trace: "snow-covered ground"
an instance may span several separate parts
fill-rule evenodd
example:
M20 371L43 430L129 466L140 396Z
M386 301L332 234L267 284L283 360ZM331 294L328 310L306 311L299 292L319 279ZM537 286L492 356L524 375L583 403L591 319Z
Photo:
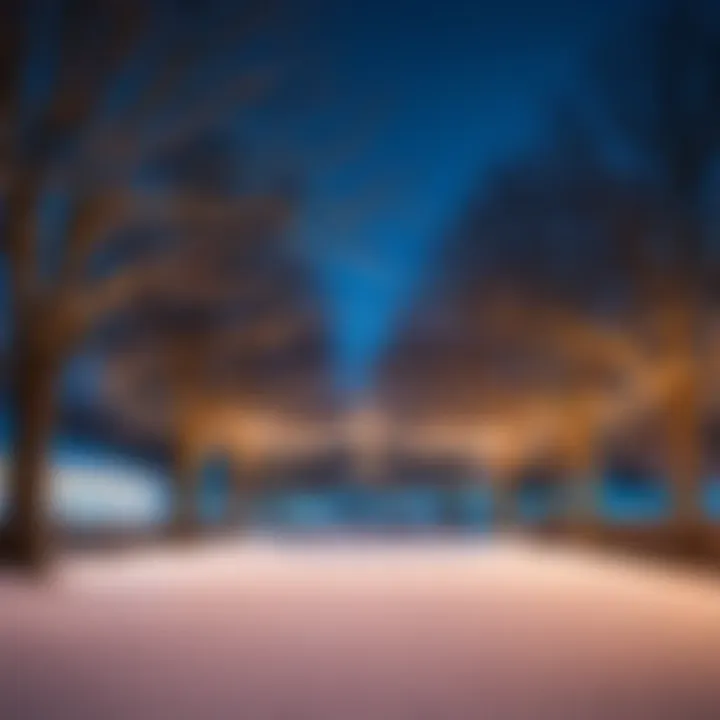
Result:
M78 527L109 526L119 526L130 529L146 527L162 521L167 517L167 482L156 469L109 454L73 452L61 449L55 452L49 464L51 477L49 502L55 516L60 522ZM0 516L4 511L7 500L6 482L8 457L0 456Z
M186 551L156 550L105 558L79 555L64 557L44 586L34 587L13 576L0 577L0 717L18 720L69 718L75 720L223 718L250 720L537 720L547 718L575 720L716 720L720 706L720 583L632 561L530 546L509 540L438 540L299 543L267 537L244 542L209 545Z

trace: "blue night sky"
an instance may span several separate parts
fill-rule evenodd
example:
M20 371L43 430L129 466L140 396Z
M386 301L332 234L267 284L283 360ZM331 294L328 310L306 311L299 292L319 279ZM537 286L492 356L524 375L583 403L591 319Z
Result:
M338 381L345 390L359 391L371 384L373 370L399 320L430 272L444 234L456 219L468 194L480 186L487 171L540 140L557 102L575 93L584 61L610 27L628 17L628 3L615 0L601 2L508 0L502 3L464 2L370 2L351 4L334 3L307 35L317 57L325 59L331 87L326 104L314 114L286 117L281 129L287 138L288 128L309 173L312 191L301 229L301 241L309 247L322 282L337 355ZM362 139L346 153L327 150L356 135ZM366 202L367 211L352 213Z
M432 273L442 240L460 214L467 195L480 189L488 171L541 140L557 103L576 93L590 52L646 0L508 0L497 2L374 0L355 3L327 0L310 0L313 12L297 11L289 30L300 58L311 62L280 69L281 80L300 101L261 117L261 122L238 122L238 135L269 163L291 161L309 186L297 238L317 272L336 353L337 383L347 392L361 391L371 385L375 367L405 312ZM95 374L82 357L69 368L67 383L73 396L93 397ZM305 86L303 71L320 86L317 99L304 99Z

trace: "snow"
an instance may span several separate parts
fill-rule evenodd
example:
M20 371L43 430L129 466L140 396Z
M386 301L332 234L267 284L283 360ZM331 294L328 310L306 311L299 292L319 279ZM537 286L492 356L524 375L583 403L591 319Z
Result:
M238 718L245 720L502 720L551 718L632 720L657 719L700 720L717 718L720 699L720 583L715 579L586 552L532 546L510 539L367 541L343 539L299 542L272 536L209 544L186 550L156 549L106 557L78 554L63 557L50 578L40 587L13 576L0 576L0 717L21 720L49 718L93 719Z
M78 527L117 526L129 529L147 527L161 521L167 517L167 483L160 472L148 467L106 454L102 455L71 452L56 452L50 463L51 484L49 500L53 514L60 522ZM0 516L3 512L6 504L7 457L0 457Z

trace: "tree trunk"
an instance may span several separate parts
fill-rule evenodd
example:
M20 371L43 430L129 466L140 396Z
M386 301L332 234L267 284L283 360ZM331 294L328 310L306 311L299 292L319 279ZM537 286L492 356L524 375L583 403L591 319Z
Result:
M229 469L230 475L228 505L227 510L227 523L229 527L236 529L244 527L247 523L249 510L249 499L252 483L254 479L250 477L250 469L246 464L236 461L231 463Z
M561 460L563 472L565 476L568 504L567 511L568 529L571 536L581 539L589 539L596 535L599 529L598 512L598 485L602 474L598 466L598 441L593 420L595 407L592 400L586 397L580 396L567 408L567 427L564 439L564 456Z
M702 499L702 454L697 381L691 366L684 368L681 379L671 396L667 410L668 464L675 497L675 524L679 543L690 548L700 542L704 526L704 519Z
M54 416L56 365L45 347L19 337L15 344L11 381L13 440L11 464L8 476L8 504L9 514L5 554L10 563L31 570L40 570L48 562L51 543L51 522L49 510L49 486L46 466Z
M569 480L569 531L572 536L582 540L587 540L596 537L600 529L600 524L598 510L598 485L597 476L593 469L583 468L572 474Z
M199 528L197 506L197 494L200 465L200 458L193 443L186 438L182 438L177 441L175 456L175 469L174 486L175 492L173 514L170 530L171 537L177 540L187 540L195 538L198 534Z
M493 484L493 507L494 523L497 530L505 530L510 529L517 524L518 516L518 500L517 493L518 487L517 478L502 476L496 478Z
M599 532L598 495L600 471L596 462L595 442L588 424L579 424L586 422L583 416L575 416L576 425L575 432L568 440L569 455L565 470L567 479L569 504L568 511L569 531L571 535L580 539L592 539Z
M454 479L450 478L445 480L440 486L441 490L440 503L441 501L440 516L440 524L445 528L453 529L459 525L459 503L458 499L459 491L458 483Z
M675 496L675 529L681 549L694 550L702 540L704 521L702 497L703 455L700 409L700 392L696 352L696 314L694 310L697 304L690 290L674 295L667 311L666 320L670 345L670 357L675 367L676 374L665 411L667 446L667 461Z

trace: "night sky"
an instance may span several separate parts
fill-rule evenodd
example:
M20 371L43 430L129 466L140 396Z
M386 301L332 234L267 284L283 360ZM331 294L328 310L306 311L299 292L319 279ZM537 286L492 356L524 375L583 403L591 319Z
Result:
M611 37L610 31L647 6L645 1L511 0L490 3L447 0L442 3L369 0L355 3L312 0L312 11L292 9L287 33L300 60L310 59L309 68L280 68L282 81L292 97L280 113L271 106L260 122L238 122L238 135L265 164L289 161L308 188L296 238L317 271L336 354L336 379L343 391L360 392L372 384L373 371L405 312L433 272L442 242L460 215L467 196L481 188L489 171L541 142L559 102L577 95L593 49ZM77 400L93 398L97 372L81 357L69 367L68 391ZM319 89L306 99L303 72L315 75Z
M327 58L331 89L327 107L293 126L294 138L309 170L313 191L303 222L302 243L315 247L313 259L321 275L337 351L338 380L345 390L362 390L372 382L372 370L406 309L431 273L443 237L456 219L469 193L477 191L489 170L541 142L559 102L577 95L590 55L610 32L642 7L640 0L606 0L602 2L511 0L503 2L370 2L336 5L316 21L309 36L318 56ZM344 155L324 151L357 134L362 139ZM342 209L366 202L367 210L357 216Z

